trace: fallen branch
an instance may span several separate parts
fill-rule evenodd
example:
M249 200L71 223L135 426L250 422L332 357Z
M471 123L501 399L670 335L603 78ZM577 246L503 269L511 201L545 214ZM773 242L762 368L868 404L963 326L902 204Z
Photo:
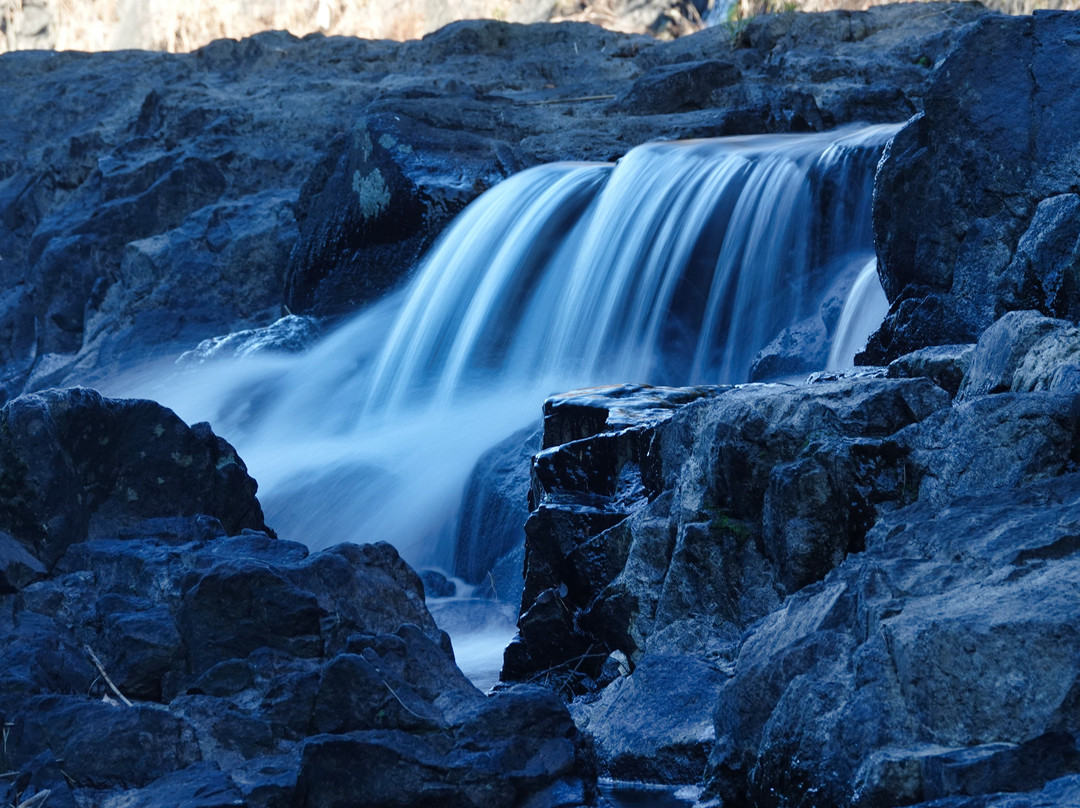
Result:
M26 801L18 803L17 808L39 808L44 805L48 798L51 794L51 790L46 789L39 792Z
M524 105L545 105L565 103L573 103L614 99L616 95L594 95L592 96L584 96L569 98L547 99L527 101L520 101L516 103Z
M88 644L84 644L84 649L88 654L91 660L109 687L122 703L129 707L133 706L132 702L125 696L121 692L108 675L99 659Z

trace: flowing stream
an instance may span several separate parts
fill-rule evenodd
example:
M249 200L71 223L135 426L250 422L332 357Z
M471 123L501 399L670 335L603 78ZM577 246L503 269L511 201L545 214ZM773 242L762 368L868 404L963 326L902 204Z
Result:
M787 327L842 310L831 325L831 366L845 366L883 316L874 267L870 215L873 172L881 150L897 127L875 126L823 134L751 137L649 144L633 149L615 165L564 163L536 167L509 178L474 201L445 232L405 288L360 312L302 355L264 354L211 363L114 392L146 394L169 405L188 421L207 420L237 447L259 484L267 520L281 535L318 549L342 541L391 541L414 566L451 569L456 516L469 474L484 451L538 419L544 397L578 387L625 382L684 384L744 382L756 353Z

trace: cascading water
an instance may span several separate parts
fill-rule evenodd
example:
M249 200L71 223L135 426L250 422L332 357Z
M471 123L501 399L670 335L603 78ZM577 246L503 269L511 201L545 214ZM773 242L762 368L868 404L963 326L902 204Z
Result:
M873 256L870 220L872 176L879 153L897 127L877 126L829 134L757 137L650 144L634 149L615 165L567 163L538 167L509 178L471 204L444 234L407 288L369 308L302 355L210 363L141 392L162 400L188 420L208 420L237 446L258 481L267 519L282 536L320 547L343 541L389 540L415 565L450 567L453 521L469 473L484 450L537 419L545 396L581 386L632 381L668 384L744 382L755 354L783 329L817 313L825 294L851 282ZM833 344L853 353L849 336L834 335ZM844 312L845 323L858 324L858 316Z

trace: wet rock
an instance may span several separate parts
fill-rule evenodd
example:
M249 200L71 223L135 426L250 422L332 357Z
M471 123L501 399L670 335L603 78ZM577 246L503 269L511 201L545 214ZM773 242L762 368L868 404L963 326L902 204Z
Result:
M1074 142L1063 134L1080 113L1076 96L1060 85L1061 71L1077 57L1064 43L1076 34L1077 19L1067 13L1037 12L1030 18L987 17L978 23L936 71L926 95L924 110L897 135L882 161L875 190L875 231L883 285L893 306L885 324L868 346L864 360L878 364L927 345L970 342L1008 310L1034 309L1050 317L1076 318L1078 310L1075 270L1076 226L1070 212L1078 205L1071 183L1079 157Z
M190 366L226 358L242 358L269 354L300 353L312 346L322 334L320 323L313 318L294 315L287 315L265 328L244 330L202 341L193 350L185 352L176 361L179 366Z
M768 381L801 374L824 367L827 363L829 351L829 337L823 319L814 316L784 330L755 356L749 372L749 381Z
M428 569L420 571L420 576L424 587L425 599L432 598L440 598L453 597L456 592L456 585L442 573L437 570Z
M455 541L455 573L471 583L481 583L484 576L496 567L498 560L518 547L524 542L523 526L528 516L529 469L531 456L540 448L541 430L530 427L516 433L484 454L476 463L462 502L462 510ZM519 568L512 578L495 580L496 593L501 590L505 597L515 589L521 572Z

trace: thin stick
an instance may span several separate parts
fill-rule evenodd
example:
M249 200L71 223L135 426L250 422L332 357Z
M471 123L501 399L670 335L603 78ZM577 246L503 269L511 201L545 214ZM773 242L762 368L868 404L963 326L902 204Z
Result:
M125 696L120 691L108 675L99 659L89 645L85 643L84 649L88 654L109 687L114 693L126 706L131 707L133 706L132 702Z
M18 803L18 808L39 808L44 805L51 793L51 790L46 789L39 792L24 802Z
M599 95L575 97L571 98L548 99L516 102L523 105L545 105L565 103L573 103L614 99L617 96L613 95Z

